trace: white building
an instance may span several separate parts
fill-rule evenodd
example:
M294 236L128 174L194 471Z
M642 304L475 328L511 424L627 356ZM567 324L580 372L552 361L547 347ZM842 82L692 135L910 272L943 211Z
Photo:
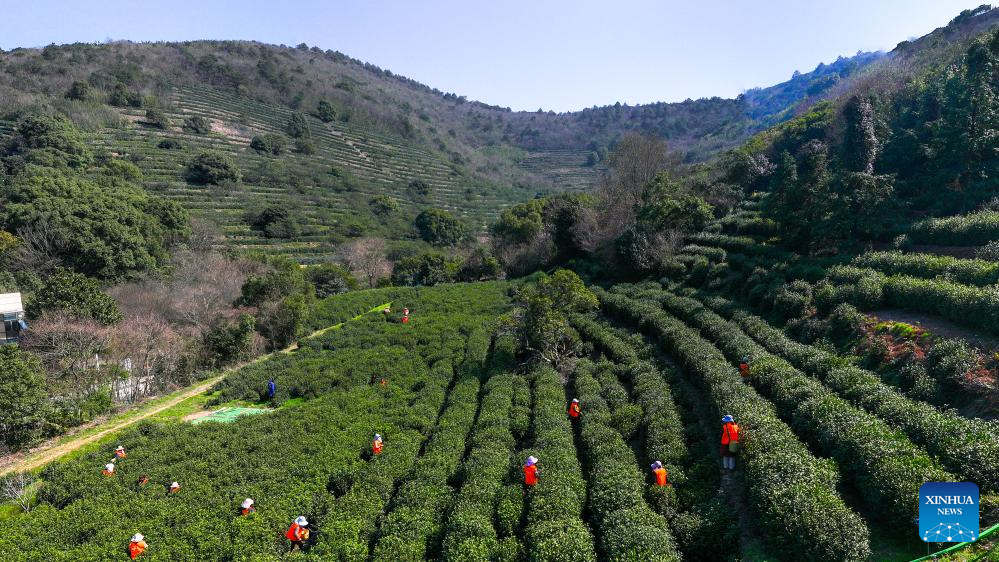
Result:
M0 319L2 319L2 324L0 324L0 344L7 343L16 343L23 331L27 329L27 325L24 319L24 312L21 295L20 293L8 293L4 294L0 294Z

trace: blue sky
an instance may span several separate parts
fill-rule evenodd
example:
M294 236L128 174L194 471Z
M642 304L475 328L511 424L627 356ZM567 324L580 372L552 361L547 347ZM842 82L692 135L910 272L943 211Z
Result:
M171 0L165 3L136 0L3 0L0 10L0 48L119 39L139 40L249 39L278 44L304 43L342 52L445 91L519 110L573 110L620 101L631 104L714 96L731 97L748 88L770 85L788 79L794 70L809 71L817 64L862 50L889 50L901 41L941 27L962 10L980 5L982 0L843 0L820 2L797 0L633 1L551 0L478 2L443 0L270 1L254 0Z

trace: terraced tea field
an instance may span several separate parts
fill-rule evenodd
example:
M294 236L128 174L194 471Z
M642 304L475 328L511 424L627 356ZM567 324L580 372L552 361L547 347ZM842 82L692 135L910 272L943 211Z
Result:
M560 372L521 356L516 339L497 331L496 317L511 309L509 282L493 282L425 288L394 288L350 293L322 301L312 313L310 327L332 326L386 301L414 310L410 324L371 314L303 342L300 348L231 373L219 385L217 403L253 403L275 409L266 415L241 417L227 424L142 423L97 451L44 468L38 506L30 513L0 519L0 548L14 560L109 560L122 558L132 533L145 534L148 560L284 559L289 546L282 534L295 516L306 515L312 531L301 560L722 560L909 560L926 551L910 522L918 508L914 490L924 481L968 479L982 487L982 529L999 519L999 449L993 424L909 398L862 369L846 367L827 351L792 342L784 332L718 298L648 284L595 288L601 311L571 318L585 343L586 354ZM734 414L745 435L734 472L718 468L719 418ZM99 470L118 441L129 448L114 478L103 477ZM539 484L525 488L520 466L529 455L539 458ZM655 460L664 461L671 487L656 487L648 467ZM572 422L565 411L574 396L584 405L581 420ZM258 511L247 517L237 515L240 500L254 497ZM750 377L745 381L735 366L746 353L753 357ZM369 454L373 434L384 436L384 453ZM163 484L175 480L183 484L180 493L167 496ZM268 399L265 386L272 377L278 388ZM134 484L140 474L151 477L148 487Z
M88 135L93 148L130 160L142 169L144 187L183 204L192 213L211 219L222 227L228 245L268 253L283 254L306 263L332 251L332 244L361 233L400 238L407 236L406 225L425 207L440 207L463 217L474 231L482 231L505 207L535 196L536 189L510 187L474 177L440 155L422 148L418 142L371 131L338 120L327 124L307 114L309 136L316 146L314 155L295 152L293 138L281 155L262 154L248 147L252 136L270 133L284 134L293 111L284 107L269 105L203 87L176 89L163 103L170 126L166 130L147 125L143 109L119 109L127 124L124 128L107 128ZM231 155L243 173L243 184L228 189L187 183L185 166L201 150L215 150ZM247 210L281 202L300 212L303 232L291 240L269 238L251 230L242 217ZM388 222L371 211L370 199L381 194L398 200L402 209L398 217ZM185 131L182 127L185 117L200 116L210 120L213 132L203 135ZM181 149L160 148L161 140L179 141ZM409 187L412 181L424 183L427 192L420 194ZM11 133L13 123L0 123L0 136Z

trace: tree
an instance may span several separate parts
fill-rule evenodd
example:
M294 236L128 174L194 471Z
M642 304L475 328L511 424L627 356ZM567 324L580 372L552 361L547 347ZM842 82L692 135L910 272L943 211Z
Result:
M64 96L68 99L79 101L85 101L89 99L91 95L91 89L89 83L82 81L74 81Z
M498 259L490 253L486 247L478 246L471 253L464 261L461 266L458 275L459 280L472 282L489 279L494 279L500 276L503 272L502 267Z
M431 186L424 181L419 179L415 179L410 181L407 188L413 196L424 197L429 197L432 191Z
M217 368L232 364L250 357L253 345L253 336L256 329L255 319L250 314L243 314L234 322L221 321L202 335L202 346L204 357L203 361L213 368Z
M394 198L387 195L377 195L369 200L369 205L373 213L378 216L387 216L396 213L400 210L400 203Z
M93 320L103 325L114 324L122 320L122 314L114 300L102 291L99 282L82 274L73 272L59 267L55 272L46 279L42 289L36 292L28 302L27 313L30 318L38 318L47 313L64 313L76 318Z
M29 443L37 437L44 423L47 401L47 393L41 365L36 358L16 346L5 345L0 347L0 440L6 446L15 450Z
M423 286L431 286L455 281L460 265L460 261L436 252L426 252L421 254L404 258L395 264L392 274L392 282L396 285Z
M357 289L359 285L357 280L353 277L347 269L335 264L323 264L306 269L306 276L315 288L316 297L321 299L340 294Z
M317 148L316 144L311 139L300 138L295 141L295 151L300 154L305 155L313 155L317 152Z
M275 204L266 207L260 211L247 213L247 222L256 230L263 232L267 238L274 238L293 239L301 234L301 228L298 214L292 211L287 205Z
M520 305L519 324L527 348L535 353L541 360L549 363L558 368L568 358L578 353L580 346L579 334L569 325L568 314L592 311L599 306L599 302L594 294L588 290L577 274L568 270L559 270L550 276L542 274L534 287L525 287L519 296Z
M844 116L846 123L846 129L844 133L844 149L847 165L853 170L868 174L873 174L880 147L876 132L875 114L870 98L854 95L849 99L844 108Z
M466 237L466 229L463 223L448 212L442 209L431 208L425 210L418 215L414 222L421 238L425 241L435 246L454 246Z
M287 140L285 136L277 133L266 133L266 134L254 136L251 140L250 147L255 150L262 153L269 153L275 155L279 155L284 152L287 144Z
M333 105L330 101L323 99L318 102L317 111L317 115L322 122L327 123L334 121L337 117L337 112Z
M281 257L269 259L269 270L263 274L250 276L243 285L241 289L241 295L237 302L238 305L252 306L259 307L269 301L276 301L293 294L314 294L314 290L305 277L301 267L295 262L289 259Z
M340 250L339 259L347 269L366 283L369 288L374 288L379 280L391 274L391 266L386 258L386 243L384 239L372 237L355 239L347 244Z
M205 135L211 132L212 128L211 121L205 117L196 115L185 118L183 125L183 130L187 132L201 135Z
M308 314L310 300L306 295L294 294L283 298L276 302L265 303L260 309L259 322L259 329L261 334L269 340L271 350L285 348L300 334L303 323Z
M534 199L506 209L502 212L499 219L492 227L493 234L500 238L507 244L520 244L527 243L540 233L543 226L542 215L545 204L545 199Z
M158 108L148 108L145 115L147 125L148 124L159 129L165 129L169 127L169 120L164 111Z
M85 168L93 162L93 155L80 133L66 118L61 116L53 117L41 115L33 115L21 120L16 127L16 134L6 154L19 156L31 163L53 166L81 169Z
M311 134L308 121L305 115L299 112L293 112L290 117L285 129L288 135L294 138L299 138L310 137Z
M80 272L103 279L122 279L140 272L155 270L167 261L167 244L188 234L187 213L178 203L154 196L119 177L109 174L97 177L78 175L65 170L29 165L0 187L0 228L23 236L26 249L38 249L58 263Z
M188 165L188 180L196 184L213 184L218 185L228 182L239 183L243 175L230 156L216 151L206 151L198 154Z
M38 490L37 481L30 473L24 472L17 472L0 478L0 498L3 498L19 506L25 513L30 512L37 496Z

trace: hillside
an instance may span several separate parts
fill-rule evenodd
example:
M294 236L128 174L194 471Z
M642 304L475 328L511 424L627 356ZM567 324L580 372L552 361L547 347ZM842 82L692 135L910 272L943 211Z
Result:
M230 246L289 256L305 263L321 258L343 241L362 234L404 239L412 237L410 219L428 205L449 210L464 218L473 231L480 232L506 207L542 192L589 191L605 171L607 150L624 131L640 131L669 138L674 148L698 159L737 143L769 123L785 119L794 105L855 74L880 56L874 53L836 61L772 88L753 90L737 100L714 99L635 106L613 106L563 114L512 112L443 93L332 51L270 46L247 42L205 42L136 44L121 42L102 45L79 44L15 50L0 54L0 99L4 100L0 134L12 131L21 115L35 111L65 113L82 129L90 146L100 154L133 162L143 173L141 185L220 225ZM221 189L190 184L186 177L186 164L202 149L216 149L232 156L244 176L241 184ZM245 211L276 204L297 208L301 231L285 240L266 236L245 220ZM250 140L263 135L286 137L279 154L251 149ZM305 150L297 150L287 126L295 112L305 118ZM401 205L400 211L385 215L375 197L389 197ZM184 125L191 116L208 119L205 130ZM318 111L319 101L328 102L325 114Z

